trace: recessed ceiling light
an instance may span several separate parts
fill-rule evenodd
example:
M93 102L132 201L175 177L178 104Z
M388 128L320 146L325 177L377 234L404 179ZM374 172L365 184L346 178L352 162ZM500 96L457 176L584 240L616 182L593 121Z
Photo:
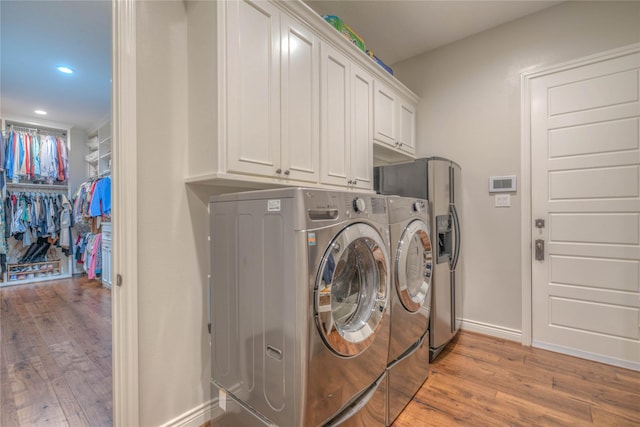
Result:
M47 112L43 110L36 110L33 112L39 115L47 115Z
M69 67L65 66L60 66L56 68L61 72L65 74L73 74L74 72L74 70Z

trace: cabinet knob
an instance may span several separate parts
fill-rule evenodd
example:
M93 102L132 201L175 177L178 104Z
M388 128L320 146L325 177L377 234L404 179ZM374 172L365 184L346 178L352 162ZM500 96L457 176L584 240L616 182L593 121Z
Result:
M398 143L399 147L402 147L404 145L402 144L404 143L400 142Z
M277 168L279 169L276 169L275 173L277 174L281 174L282 172L281 168Z
M284 173L284 175L288 175L286 176L290 175L290 170L285 170Z
M353 180L352 184L355 185L357 184L357 181L355 180Z
M350 185L354 182L352 180L348 180L348 184Z

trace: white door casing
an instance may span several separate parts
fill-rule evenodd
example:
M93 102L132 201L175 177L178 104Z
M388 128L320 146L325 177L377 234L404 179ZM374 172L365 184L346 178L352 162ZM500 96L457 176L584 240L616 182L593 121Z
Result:
M584 61L523 77L523 177L528 170L525 158L530 155L531 179L531 209L523 218L523 242L531 243L531 249L523 251L523 278L530 272L530 312L527 308L527 282L523 280L523 340L526 345L531 338L533 345L640 370L640 156L640 49L636 47L590 58ZM536 241L544 242L544 261L535 260ZM535 219L545 220L544 228L534 227ZM526 145L527 132L530 136L530 148Z
M118 0L112 2L112 74L113 78L112 97L113 150L112 185L112 237L112 270L114 282L112 294L113 426L139 426L138 316L137 256L138 252L137 231L138 206L137 181L137 137L136 14L136 2L132 0Z

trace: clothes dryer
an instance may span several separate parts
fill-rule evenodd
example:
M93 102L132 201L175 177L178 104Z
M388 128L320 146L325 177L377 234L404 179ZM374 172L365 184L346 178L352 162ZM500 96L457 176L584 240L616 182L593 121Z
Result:
M390 234L390 253L392 261L391 279L391 326L387 373L388 410L386 423L389 427L426 380L429 372L429 338L428 334L431 300L432 251L429 225L430 223L429 204L427 200L394 196L387 196Z
M383 426L385 422L387 357L389 345L389 306L390 284L389 232L386 200L384 196L312 189L291 188L241 193L212 197L210 207L211 229L211 265L212 381L214 394L219 397L219 407L213 420L213 426L265 425L302 426L340 425L345 426Z

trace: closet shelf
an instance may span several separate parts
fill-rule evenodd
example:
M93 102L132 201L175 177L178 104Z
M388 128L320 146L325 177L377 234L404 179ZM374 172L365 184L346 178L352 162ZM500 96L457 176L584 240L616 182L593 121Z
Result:
M62 270L61 266L61 262L60 258L55 260L51 260L40 262L13 264L8 264L8 282L34 279L39 278L48 278L61 275Z
M27 183L14 183L8 182L6 185L7 190L20 191L27 191L31 192L36 191L43 191L50 190L58 192L65 193L68 191L68 187L67 183L55 184L49 184Z

